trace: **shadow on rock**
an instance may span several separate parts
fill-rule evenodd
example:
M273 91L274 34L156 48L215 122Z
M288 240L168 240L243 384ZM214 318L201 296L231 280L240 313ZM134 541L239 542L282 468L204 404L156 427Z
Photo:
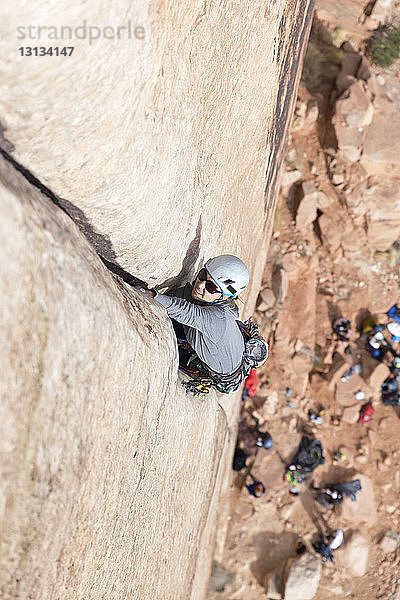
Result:
M322 512L318 506L317 506L313 496L308 492L307 492L300 495L299 497L304 509L313 523L316 528L319 535L321 536L325 534L329 528L329 526L324 514Z
M325 485L339 483L352 480L358 472L356 468L347 468L335 465L331 465L324 474L321 482L320 487Z
M230 572L217 562L213 562L211 575L208 587L209 591L215 591L220 593L225 591L226 587L232 584L235 578L233 573Z
M361 308L358 312L356 316L355 323L355 330L361 333L363 321L373 316L371 312L366 308Z
M328 314L331 324L332 324L338 319L342 317L343 317L341 309L335 304L333 302L327 301L327 304Z
M177 275L166 280L162 283L154 287L157 289L167 288L167 292L170 293L190 281L191 281L194 275L194 268L200 253L200 248L202 225L201 216L200 216L197 224L195 238L191 241L182 264L182 269Z
M258 582L264 586L265 576L284 564L288 558L296 557L295 544L298 537L294 532L284 532L280 533L270 532L262 532L254 536L254 549L257 556L257 560L250 564L251 571Z

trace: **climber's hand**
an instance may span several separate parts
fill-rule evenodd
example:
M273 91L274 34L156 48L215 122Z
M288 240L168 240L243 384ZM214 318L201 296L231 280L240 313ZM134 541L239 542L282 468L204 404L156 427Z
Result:
M139 288L141 292L145 293L145 294L150 296L154 298L156 294L156 291L152 289L148 288L149 289Z

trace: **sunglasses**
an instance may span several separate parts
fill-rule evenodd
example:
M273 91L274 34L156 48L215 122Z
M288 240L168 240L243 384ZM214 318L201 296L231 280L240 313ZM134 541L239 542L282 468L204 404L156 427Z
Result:
M211 294L222 293L221 289L217 286L213 280L207 278L207 272L205 268L202 268L199 272L196 278L200 281L205 281L205 289Z

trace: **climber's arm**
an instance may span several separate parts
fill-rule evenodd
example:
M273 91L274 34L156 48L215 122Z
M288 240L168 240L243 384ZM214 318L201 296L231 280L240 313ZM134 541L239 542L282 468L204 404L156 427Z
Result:
M219 311L217 307L213 306L199 306L180 298L172 297L163 294L157 293L154 298L158 302L166 309L169 316L184 325L195 328L204 333L209 331L215 321L215 318L219 316Z

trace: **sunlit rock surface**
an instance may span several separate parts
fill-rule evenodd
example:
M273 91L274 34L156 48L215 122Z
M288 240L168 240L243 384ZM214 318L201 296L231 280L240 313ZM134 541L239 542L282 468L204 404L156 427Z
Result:
M0 598L54 599L189 598L200 544L213 494L219 494L215 482L225 434L225 418L213 395L205 403L186 395L177 378L176 352L172 329L163 309L113 278L68 217L25 183L8 164L1 162L0 221L2 248L0 283L2 301L0 339L2 361L1 392L1 523Z
M2 384L2 473L4 494L0 503L4 527L1 574L1 597L67 598L203 599L215 542L220 552L224 541L231 458L238 405L232 397L220 398L223 413L212 396L203 403L185 395L177 379L176 351L170 323L162 308L110 275L93 250L152 285L170 285L189 280L204 258L227 251L240 255L253 273L242 316L248 318L258 293L276 200L276 178L282 157L310 22L312 3L307 0L280 2L147 2L58 3L20 1L12 13L1 5L0 146L25 170L25 178L36 177L47 197L40 196L8 164L4 167L1 214L2 241L1 288L6 301L2 307L1 350L4 361ZM72 56L20 56L19 47L75 47ZM86 39L55 39L61 27L80 28L86 25ZM106 39L111 29L131 24L131 38L121 31L121 39ZM48 198L55 200L74 221L92 245L92 249L68 218ZM103 27L102 36L89 42L89 27ZM38 26L58 28L40 32Z
M7 147L18 160L56 194L84 229L103 255L151 283L162 283L179 274L179 280L188 275L196 262L224 250L238 254L252 265L262 244L265 213L266 164L272 177L298 69L298 56L306 38L310 5L306 0L286 2L207 2L196 0L187 3L171 2L86 2L78 5L62 0L56 3L20 1L11 12L5 4L0 10L2 62L0 90L0 118ZM72 56L20 56L19 47L74 47ZM129 26L132 30L120 30L117 40L117 26ZM94 27L102 28L99 38L89 40L98 34ZM62 33L64 40L51 38Z

